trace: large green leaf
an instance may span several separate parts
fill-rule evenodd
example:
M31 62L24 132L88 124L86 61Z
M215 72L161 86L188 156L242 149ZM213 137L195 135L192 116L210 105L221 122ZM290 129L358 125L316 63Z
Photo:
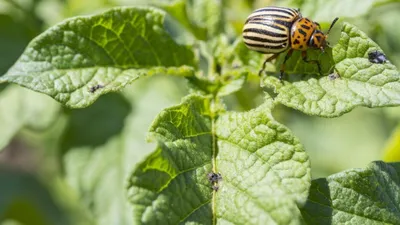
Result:
M365 169L353 169L321 179L313 180L309 198L305 206L302 210L302 215L308 224L400 224L400 182L399 178L400 172L400 163L393 163L373 162Z
M276 99L278 102L301 111L307 114L328 117L336 117L350 111L357 106L376 107L400 105L400 75L395 66L388 62L381 64L371 63L368 58L368 53L375 50L382 52L378 45L371 40L362 32L352 25L345 23L343 26L340 40L333 48L332 53L335 64L336 71L329 76L319 76L311 74L306 74L311 66L316 70L315 65L310 65L299 67L299 73L305 72L303 75L290 75L286 76L287 81L283 84L274 77L270 76L265 79L265 84L270 87L274 87L278 95ZM325 71L324 67L329 70L328 64L323 60L323 70ZM297 61L297 64L303 65L306 63ZM338 78L332 78L332 75L339 76ZM330 60L327 57L325 61Z
M240 224L300 224L301 217L296 204L302 205L307 197L310 183L310 171L308 157L301 145L289 130L274 120L271 115L272 102L269 98L265 104L254 110L243 113L223 113L219 104L213 99L197 95L189 95L180 105L163 110L150 128L150 138L158 140L158 147L145 161L139 164L129 180L128 193L134 209L135 221L142 224L209 224L233 222ZM221 173L223 180L218 182L219 190L214 192L207 176L212 171Z
M0 82L12 82L49 95L69 107L84 107L95 101L99 95L112 91L117 91L134 80L144 75L151 75L155 73L162 73L182 75L191 75L193 71L190 66L194 66L194 55L190 48L176 44L163 28L164 12L153 8L116 8L104 13L92 16L73 18L51 28L32 41L18 61L4 76L0 77Z

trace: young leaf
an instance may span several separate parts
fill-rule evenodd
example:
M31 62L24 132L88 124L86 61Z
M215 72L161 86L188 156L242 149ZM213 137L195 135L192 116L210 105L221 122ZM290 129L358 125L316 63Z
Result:
M302 211L303 217L308 224L400 224L400 194L400 182L399 178L400 172L400 163L395 163L373 162L365 169L353 169L337 174L330 176L325 179L318 179L313 181L311 186L310 195L306 204Z
M207 43L209 51L205 53L209 53L208 57L209 69L207 76L200 76L202 75L187 78L191 87L191 91L202 94L202 95L213 94L219 97L228 95L241 89L245 83L247 76L249 73L249 67L243 66L239 59L232 63L238 56L237 44L231 45L227 37L223 35L213 38L213 39Z
M180 105L166 109L157 117L150 130L151 137L158 139L158 148L143 162L139 164L129 180L128 193L133 206L136 222L144 224L175 224L179 223L212 224L231 221L241 224L299 224L301 219L297 204L302 205L306 200L310 183L310 171L308 157L298 140L283 126L275 121L271 115L272 102L269 98L265 104L254 110L243 113L221 113L221 107L212 99L196 95L190 95ZM211 172L221 173L222 179L212 185L207 176Z
M329 75L320 76L312 75L287 75L287 81L283 85L274 77L266 77L265 84L270 87L275 87L278 94L276 100L281 103L310 115L316 115L326 117L336 117L350 111L357 106L376 107L400 105L400 75L395 66L388 61L382 64L370 62L368 58L369 53L376 50L382 52L378 45L370 39L353 25L346 23L343 26L340 40L334 47L332 51L333 59L335 63L335 72Z
M117 8L95 16L73 18L51 28L32 41L17 62L4 76L0 77L0 82L12 82L49 95L69 107L85 107L92 103L102 94L112 91L117 91L134 80L144 75L151 75L155 73L164 73L190 76L193 71L190 66L194 66L194 55L190 48L176 44L163 28L164 12L153 8Z

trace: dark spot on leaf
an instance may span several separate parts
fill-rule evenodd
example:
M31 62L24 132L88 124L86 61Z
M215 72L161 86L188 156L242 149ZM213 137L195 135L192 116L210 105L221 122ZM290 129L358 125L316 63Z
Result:
M384 53L381 52L377 50L375 50L368 53L368 58L371 63L382 64L388 61Z
M208 177L209 182L217 182L221 180L222 180L222 175L219 173L211 172L207 174L207 179Z
M210 183L212 183L212 184L211 188L215 191L218 191L219 189L219 187L218 182L222 180L222 175L219 173L211 172L207 174L207 177Z
M337 80L335 79L340 78L340 75L337 73L335 72L330 74L329 73L328 78L331 80Z
M97 91L99 89L104 88L104 85L98 84L97 85L90 87L89 92L93 93Z

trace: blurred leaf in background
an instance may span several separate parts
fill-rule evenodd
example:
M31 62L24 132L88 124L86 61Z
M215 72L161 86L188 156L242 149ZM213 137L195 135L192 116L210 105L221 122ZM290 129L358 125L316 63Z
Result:
M26 172L9 169L2 166L0 169L0 222L5 220L12 221L16 221L22 224L39 225L51 225L55 224L64 225L69 224L68 218L65 215L49 193L47 187L33 174Z

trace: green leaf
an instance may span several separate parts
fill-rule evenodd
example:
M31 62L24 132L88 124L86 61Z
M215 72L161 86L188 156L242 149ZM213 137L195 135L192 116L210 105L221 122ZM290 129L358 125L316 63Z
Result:
M346 171L321 179L313 180L308 201L302 211L303 217L308 224L400 224L400 214L399 209L400 203L399 188L400 163L395 163L373 162L365 169L353 169Z
M190 48L176 44L163 28L164 12L153 8L116 8L101 14L87 17L77 17L66 21L49 29L32 41L18 61L4 76L0 77L0 82L12 82L49 95L69 107L85 107L92 103L102 94L112 91L117 91L129 83L144 75L151 75L157 73L172 74L188 76L193 75L194 55Z
M368 58L368 53L375 50L382 52L378 45L371 40L362 32L352 25L345 23L343 26L340 40L334 47L332 51L333 59L335 63L335 72L329 75L320 76L314 75L287 75L286 80L283 85L274 77L269 76L264 81L267 86L275 88L278 95L276 100L285 105L296 109L310 115L316 115L326 117L336 117L350 111L357 106L365 106L369 108L400 105L400 75L395 66L388 62L381 64L371 63ZM303 71L308 69L312 65L308 65Z
M127 178L136 163L144 159L155 146L145 143L145 133L156 115L161 109L179 101L182 94L176 91L182 86L183 80L179 83L173 83L174 78L161 76L155 76L148 79L139 80L120 94L112 93L102 96L92 105L84 109L71 110L67 129L61 143L63 165L67 182L71 186L88 216L92 219L94 224L100 225L121 224L132 224L131 208L125 194L125 187Z
M150 129L150 138L158 140L158 147L145 161L139 164L129 180L128 191L134 210L135 222L142 224L176 224L180 223L203 224L225 223L232 220L239 224L299 224L302 218L296 204L302 205L306 200L310 183L310 171L308 157L298 140L291 134L289 130L274 120L271 115L272 102L269 98L265 104L254 110L243 113L223 113L219 104L210 98L197 95L189 95L180 105L166 109L160 113ZM220 173L223 177L217 184L210 183L206 175L212 171ZM211 188L215 184L220 189L216 192Z
M2 222L6 219L22 222L20 224L45 225L57 224L64 225L69 224L68 220L54 200L45 185L32 174L24 172L20 172L2 168L0 168L0 216Z
M55 119L56 119L60 109L60 105L47 96L13 85L8 85L0 94L0 124L2 124L0 127L0 151L4 148L19 130L23 127L29 127L35 130L41 129L45 129L52 124Z
M241 89L245 83L250 67L242 66L243 62L233 62L239 56L237 48L237 43L231 46L227 37L222 35L212 39L204 49L205 55L208 59L207 71L203 71L208 75L204 75L202 71L196 74L196 76L187 78L192 89L192 91L202 95L213 94L220 97L229 95Z

